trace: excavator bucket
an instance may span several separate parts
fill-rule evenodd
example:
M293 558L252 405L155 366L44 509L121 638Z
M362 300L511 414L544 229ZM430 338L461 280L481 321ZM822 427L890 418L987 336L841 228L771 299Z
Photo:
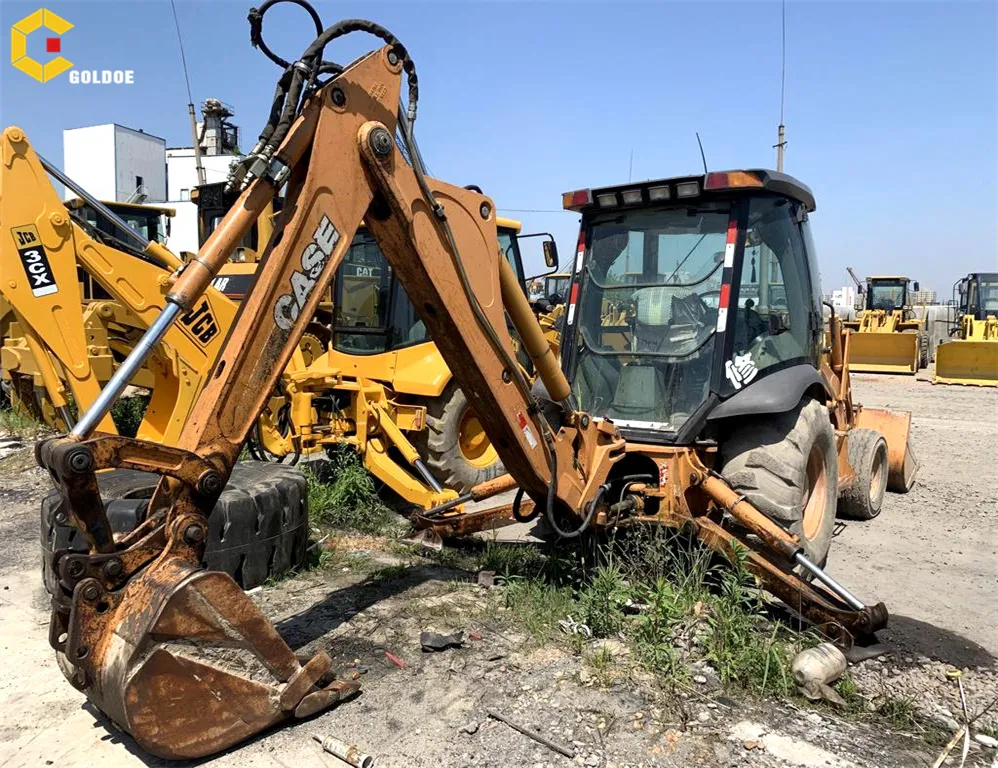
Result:
M72 609L64 625L54 612L51 634L64 674L150 753L168 759L192 759L220 751L284 719L306 717L358 691L358 683L330 679L331 658L321 650L303 665L258 608L227 574L200 570L182 557L159 559L118 594L107 592L96 578L84 579L76 586Z
M911 413L907 411L894 411L887 409L876 409L861 407L857 409L856 427L875 430L884 436L887 443L889 471L888 478L888 489L894 492L905 493L913 486L919 465L910 443ZM852 336L852 342L858 337Z
M934 383L969 385L976 386L998 386L998 340L986 341L966 340L960 339L943 343L937 347Z
M888 332L852 332L850 339L850 368L852 372L915 374L918 368L919 352L918 344L920 338L914 333Z

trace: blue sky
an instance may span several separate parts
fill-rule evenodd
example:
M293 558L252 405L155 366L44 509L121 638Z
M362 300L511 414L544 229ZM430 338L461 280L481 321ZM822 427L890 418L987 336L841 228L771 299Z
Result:
M558 210L565 190L627 181L632 150L634 180L695 172L701 167L694 131L700 131L710 168L774 167L780 92L780 3L595 3L367 2L315 2L326 24L349 17L368 17L388 27L407 45L416 62L421 88L417 136L432 174L453 183L479 185L503 208L554 212L512 212L528 230L554 232L564 259L573 250L578 218ZM786 169L813 188L819 205L812 221L825 290L847 284L846 264L863 274L905 273L948 297L953 281L970 270L998 269L998 3L788 2L787 7ZM10 66L7 54L0 65L0 110L4 124L20 124L43 154L61 163L61 129L113 121L164 137L169 146L188 145L187 98L169 2L79 2L46 2L45 6L76 25L62 39L62 53L79 69L134 69L134 86L72 86L66 74L42 86ZM278 69L248 44L247 2L177 2L195 101L216 96L234 107L245 147L251 147L266 115ZM314 36L304 11L287 4L267 14L265 39L287 59L299 54ZM11 44L6 28L38 7L37 3L5 0L0 7L5 48ZM377 42L355 34L326 53L344 63ZM29 53L44 61L44 32L31 35Z

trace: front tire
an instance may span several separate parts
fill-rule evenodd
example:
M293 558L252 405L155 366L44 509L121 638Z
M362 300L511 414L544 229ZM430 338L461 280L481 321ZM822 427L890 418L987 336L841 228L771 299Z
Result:
M856 474L856 478L850 486L843 490L838 509L841 516L857 520L871 520L880 514L887 485L889 468L888 463L888 448L885 438L878 432L868 429L854 429L848 433L848 459Z
M466 398L455 381L451 381L440 396L427 402L427 429L416 434L413 441L434 477L445 487L464 493L480 483L493 479L505 471L497 452L489 440Z
M727 483L766 516L800 538L805 554L813 562L821 566L826 562L834 528L838 491L837 455L834 431L825 406L815 400L806 399L790 412L743 420L720 446L722 464L721 475Z

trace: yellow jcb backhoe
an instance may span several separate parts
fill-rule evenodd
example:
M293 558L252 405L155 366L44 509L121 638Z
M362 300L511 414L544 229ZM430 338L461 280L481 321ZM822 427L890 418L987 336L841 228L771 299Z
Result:
M43 566L53 605L49 637L65 676L148 752L170 759L195 758L225 749L283 720L308 717L356 693L360 683L335 678L331 655L320 649L307 661L300 660L254 603L228 576L199 568L217 496L362 222L366 223L473 407L511 476L479 487L477 496L517 486L534 508L560 538L629 525L687 526L716 551L737 555L784 604L837 636L870 634L888 621L884 604L866 605L824 570L837 503L879 505L896 449L905 455L907 418L854 406L848 385L848 353L834 327L830 366L820 367L822 335L806 244L813 195L793 178L771 171L733 171L571 193L565 206L581 212L585 240L579 297L569 308L561 366L552 354L513 270L499 247L494 202L483 194L427 177L413 134L418 92L415 63L396 37L372 21L350 20L327 27L283 73L268 124L237 176L241 197L171 287L164 310L70 434L41 441L35 452L62 495L64 522L85 537L87 552L51 552ZM287 200L248 294L178 446L99 434L95 429L150 349L179 317L190 311L279 188L288 184ZM144 523L125 537L112 537L94 473L112 466L161 474ZM639 281L627 284L638 307L627 351L608 351L600 341L603 291L618 281L635 240L643 242ZM785 268L787 305L747 303L755 283L744 268L746 243ZM344 68L322 59L334 40L356 30L375 35L388 43ZM506 317L511 320L546 392L533 388L518 361ZM250 16L259 42L262 10ZM408 80L408 102L400 108L402 78ZM646 299L659 311L642 313ZM689 253L698 238L708 245Z
M954 285L954 294L959 298L953 303L959 314L951 333L952 339L943 342L936 349L934 383L971 385L978 386L998 386L998 273L971 273Z
M865 296L864 308L855 320L843 322L844 326L854 332L851 342L851 368L855 372L915 374L919 369L927 367L929 359L929 341L924 310L920 320L909 301L909 287L917 293L919 285L902 276L876 276L866 278L865 292L860 285L860 290Z

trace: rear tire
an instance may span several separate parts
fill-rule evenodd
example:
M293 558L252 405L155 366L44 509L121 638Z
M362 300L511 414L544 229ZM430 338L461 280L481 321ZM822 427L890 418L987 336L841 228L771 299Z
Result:
M888 450L885 438L878 432L868 429L853 429L848 436L848 459L857 475L854 482L843 491L839 501L838 512L841 516L857 520L871 520L880 514L887 485L889 468L888 461Z
M301 473L287 466L253 461L236 463L229 481L210 516L204 563L208 569L229 573L243 589L250 589L299 565L305 558L308 536L307 482ZM132 532L145 518L149 500L158 480L158 475L132 470L116 470L97 475L102 497L114 533ZM41 521L42 546L54 552L63 549L86 551L85 539L75 527L54 520L62 499L53 491L42 500Z
M834 527L838 488L837 457L834 431L825 406L815 400L804 399L792 412L742 420L720 447L722 464L721 475L729 485L769 518L800 538L805 553L812 562L822 566L827 559Z
M923 370L928 368L930 352L929 343L929 337L928 333L920 333L919 347L920 353L919 368Z
M427 402L427 428L414 436L414 443L432 474L443 486L462 493L505 472L502 462L481 426L465 396L455 381L451 381L440 396Z

